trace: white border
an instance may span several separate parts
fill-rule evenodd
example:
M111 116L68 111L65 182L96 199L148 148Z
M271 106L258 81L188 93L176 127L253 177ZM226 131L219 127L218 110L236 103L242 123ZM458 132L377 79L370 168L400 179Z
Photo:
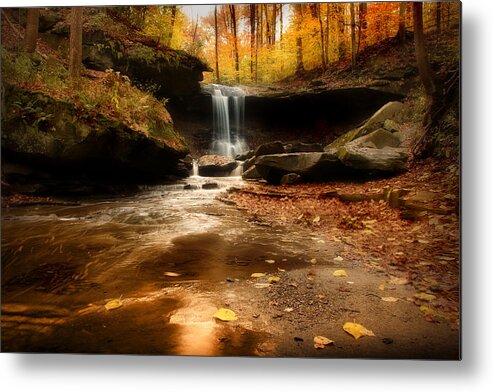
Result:
M493 258L487 259L491 253L493 224L492 149L493 145L492 76L493 2L482 0L463 0L463 137L462 141L463 161L463 261L463 362L344 360L216 358L55 355L32 355L0 354L0 381L2 390L15 391L122 391L254 391L258 390L311 391L313 387L344 391L404 391L487 391L493 384L491 372L492 334L492 315ZM2 6L38 5L159 4L163 1L38 1L2 0ZM177 4L207 4L209 1L176 1Z

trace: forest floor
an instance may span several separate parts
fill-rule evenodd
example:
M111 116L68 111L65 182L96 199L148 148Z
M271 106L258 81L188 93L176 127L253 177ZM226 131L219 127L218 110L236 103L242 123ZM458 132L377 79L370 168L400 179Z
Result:
M440 162L432 161L416 164L407 172L396 177L359 183L308 184L274 187L264 184L253 183L243 188L230 191L223 200L246 212L255 220L267 225L281 224L294 233L301 229L311 231L316 244L330 244L337 249L337 256L329 261L330 269L322 267L326 260L312 259L313 265L292 277L292 282L273 293L272 304L277 306L282 317L282 307L290 307L290 303L306 303L307 290L290 289L289 284L304 288L316 281L333 279L333 269L342 268L347 272L348 278L336 278L341 282L329 296L316 294L311 296L314 314L304 320L305 326L320 309L320 302L337 294L350 301L338 310L344 310L356 320L367 320L380 328L384 324L401 325L397 320L387 319L373 308L379 300L386 305L395 318L400 311L412 323L417 321L407 306L398 307L392 302L411 304L419 311L417 318L436 325L446 324L455 332L459 327L459 272L460 268L459 241L459 169L456 162L449 160ZM384 190L409 190L407 207L392 205L391 201L376 197ZM458 342L452 341L446 352Z

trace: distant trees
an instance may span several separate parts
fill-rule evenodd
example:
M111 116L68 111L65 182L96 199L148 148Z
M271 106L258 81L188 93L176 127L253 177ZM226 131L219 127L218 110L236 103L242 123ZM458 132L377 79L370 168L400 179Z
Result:
M26 27L24 39L24 50L29 53L34 52L36 48L38 36L39 22L39 8L27 8L27 14Z

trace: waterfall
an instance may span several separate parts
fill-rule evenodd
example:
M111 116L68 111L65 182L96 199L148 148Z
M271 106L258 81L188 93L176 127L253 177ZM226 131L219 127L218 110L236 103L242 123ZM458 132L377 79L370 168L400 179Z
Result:
M190 174L194 177L198 176L199 175L198 170L198 162L195 158L192 162L192 174Z
M205 87L206 91L210 93L212 98L213 120L213 139L211 145L211 153L232 158L238 154L246 151L246 146L242 136L242 132L244 124L245 102L245 94L243 90L238 87L231 87L213 84Z

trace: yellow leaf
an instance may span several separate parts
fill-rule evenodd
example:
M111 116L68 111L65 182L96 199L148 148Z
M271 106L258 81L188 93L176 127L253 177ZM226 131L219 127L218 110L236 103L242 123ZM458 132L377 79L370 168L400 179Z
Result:
M385 289L385 283L381 283L378 288L380 289L378 290L384 291Z
M226 308L221 308L215 312L213 316L213 317L218 319L222 321L232 321L237 320L237 317L234 311L231 310Z
M333 259L333 260L339 262L345 260L340 256L338 256Z
M281 268L277 268L278 272L286 272L286 270Z
M399 299L400 298L390 297L381 297L382 300L386 302L397 302Z
M314 339L314 347L318 349L322 349L327 345L333 344L335 342L323 336L315 336Z
M317 263L317 260L318 259L314 258L309 261L309 262L314 265L315 264Z
M122 306L123 305L120 299L116 299L108 301L105 305L106 310L113 310L118 308Z
M426 301L430 302L431 301L437 298L436 297L436 296L426 293L422 292L414 295L415 298Z
M319 222L320 222L320 216L316 216L313 220L313 224L314 222L315 224Z
M280 281L281 278L277 276L271 276L273 277L269 277L268 280L268 281L272 283L276 283Z
M274 264L275 262L275 260L274 260L268 259L270 260L265 260L266 263L270 264Z
M345 270L336 270L335 272L334 270L333 276L338 277L346 277L348 276Z
M286 308L282 311L287 312L289 312L287 313L293 312L294 309L292 308L288 308L290 307Z
M177 277L181 275L181 274L173 272L165 272L164 275L170 277Z
M251 274L251 277L254 278L258 278L263 277L266 275L263 273L255 273Z
M356 339L358 339L363 336L375 336L373 332L367 329L363 326L359 324L350 322L346 322L343 327L344 331L345 331L350 334Z
M256 288L261 288L259 289L266 288L267 288L271 286L271 284L269 283L257 283L253 286Z
M437 312L433 309L427 306L423 305L421 305L419 309L420 309L421 312L427 316L437 316Z

